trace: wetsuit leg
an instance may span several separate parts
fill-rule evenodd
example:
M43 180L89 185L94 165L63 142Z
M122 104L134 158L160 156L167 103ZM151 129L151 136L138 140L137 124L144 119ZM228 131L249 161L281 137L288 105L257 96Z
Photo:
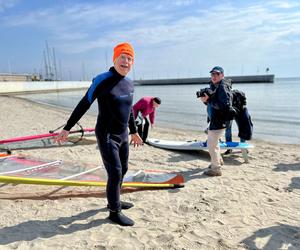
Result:
M138 133L141 138L142 138L143 134L143 121L142 123L137 125Z
M150 124L149 120L147 118L143 119L145 120L145 125L144 123L142 138L143 142L146 142L147 136L148 138L148 133Z
M124 177L127 172L128 168L128 164L129 150L129 146L128 141L124 141L121 146L120 149L120 158L122 169L122 181Z
M122 164L120 158L120 147L123 138L121 138L118 136L107 134L106 135L102 134L103 135L97 136L98 143L103 163L106 169L108 177L106 189L107 198L110 210L117 211L121 210L120 199L120 188L122 181Z

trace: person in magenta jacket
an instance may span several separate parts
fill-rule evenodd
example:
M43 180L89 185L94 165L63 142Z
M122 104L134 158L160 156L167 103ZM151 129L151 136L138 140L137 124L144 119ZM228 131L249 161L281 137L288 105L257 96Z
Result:
M157 109L161 103L161 99L158 97L144 97L134 104L133 109L135 119L137 120L137 119L140 115L141 121L137 122L138 132L140 136L143 140L145 143L148 135L149 127L150 123L152 128L153 128L154 124L156 107ZM147 117L147 116L149 116L149 121Z

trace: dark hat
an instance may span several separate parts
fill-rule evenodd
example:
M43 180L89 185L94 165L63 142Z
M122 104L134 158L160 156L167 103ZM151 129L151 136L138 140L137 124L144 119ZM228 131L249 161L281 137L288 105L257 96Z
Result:
M217 72L218 73L222 73L223 75L224 71L223 68L219 66L217 66L213 67L213 68L210 72L210 73Z

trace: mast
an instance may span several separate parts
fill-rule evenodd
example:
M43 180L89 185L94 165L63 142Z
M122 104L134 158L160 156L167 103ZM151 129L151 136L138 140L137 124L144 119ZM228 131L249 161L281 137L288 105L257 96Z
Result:
M54 80L58 80L57 68L56 64L56 60L55 51L54 47L52 48L53 54L53 62L55 78Z
M12 72L11 63L9 59L8 62L8 67L9 73L11 76Z
M105 59L106 65L106 69L108 69L108 62L107 55L107 51L105 51Z
M47 62L49 66L49 79L47 80L53 80L52 78L53 76L51 62L50 57L50 53L48 43L46 39L46 48Z
M86 72L85 74L85 64L83 60L82 63L82 81L85 81L86 77L85 76Z
M44 49L43 54L45 66L45 77L46 75L45 80L48 79L49 79L48 67L47 62L45 50Z
M59 72L60 80L64 79L63 78L62 67L61 59L59 59Z

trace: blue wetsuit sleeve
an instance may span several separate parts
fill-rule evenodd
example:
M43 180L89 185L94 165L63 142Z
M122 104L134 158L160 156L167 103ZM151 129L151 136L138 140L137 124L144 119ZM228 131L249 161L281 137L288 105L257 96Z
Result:
M76 107L73 111L64 128L64 130L70 131L73 126L77 123L90 107L91 105L92 104L88 101L87 94L80 100L80 101Z
M137 130L135 122L133 110L131 108L131 111L129 119L129 126L130 134L134 134L137 133Z
M65 130L69 131L81 118L87 111L90 107L96 98L100 97L106 92L109 87L110 82L111 78L110 76L113 75L109 72L102 74L93 79L92 85L90 87L83 98L81 100L73 111L66 125L65 124L64 130Z

